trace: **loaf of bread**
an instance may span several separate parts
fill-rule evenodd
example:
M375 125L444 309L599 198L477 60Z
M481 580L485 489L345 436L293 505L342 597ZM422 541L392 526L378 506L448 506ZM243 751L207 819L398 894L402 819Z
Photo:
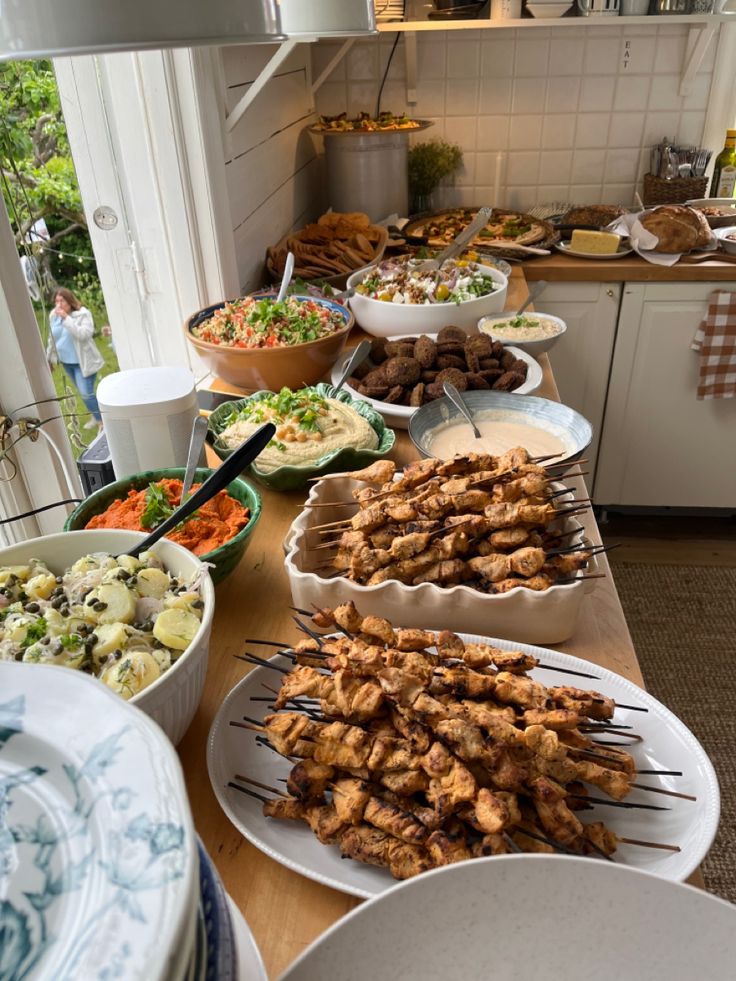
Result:
M695 209L678 205L669 205L659 207L641 217L641 225L658 238L658 242L652 251L664 253L687 253L693 249L706 247L710 242L712 233L704 215Z

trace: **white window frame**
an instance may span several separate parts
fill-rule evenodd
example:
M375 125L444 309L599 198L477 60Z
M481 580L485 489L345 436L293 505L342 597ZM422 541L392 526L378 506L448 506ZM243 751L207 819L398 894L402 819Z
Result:
M55 61L61 99L120 366L124 369L158 363L188 365L199 379L206 373L183 338L182 321L193 311L240 291L226 185L222 130L225 105L217 49L199 48L61 59ZM4 206L0 204L0 415L24 404L56 396ZM24 438L13 453L19 471L11 482L2 479L13 470L0 461L0 517L12 517L36 507L83 494L63 422L57 421L44 426L59 452L43 437L32 443ZM68 508L57 508L35 518L0 526L0 545L61 530ZM119 221L112 232L101 231L94 223L93 213L99 205L113 206ZM54 402L37 410L43 419L59 413Z

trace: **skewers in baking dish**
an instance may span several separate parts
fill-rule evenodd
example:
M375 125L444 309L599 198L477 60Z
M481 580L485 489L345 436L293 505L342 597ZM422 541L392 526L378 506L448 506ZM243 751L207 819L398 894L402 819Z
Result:
M634 788L694 799L637 782L641 773L668 772L639 769L627 750L600 746L594 737L601 732L625 732L612 721L617 704L602 694L567 686L545 686L528 676L539 661L525 652L500 650L484 643L467 643L453 633L396 627L380 617L362 617L351 602L330 610L318 610L313 617L314 627L337 627L342 635L304 639L289 652L298 666L284 673L269 716L230 723L262 734L256 737L293 763L284 792L238 775L229 786L262 799L267 817L305 821L324 844L338 844L344 856L388 868L396 878L406 878L433 867L482 855L524 851L558 851L611 858L619 842L679 851L677 846L620 837L598 821L585 824L577 814L601 803L625 809L660 810L664 807L624 800ZM242 785L250 783L277 794L270 799ZM588 786L607 796L592 797Z
M448 586L465 583L485 592L504 593L520 586L539 591L575 580L594 552L579 546L562 548L552 525L561 516L579 513L590 502L574 500L559 504L555 500L568 489L554 490L548 470L531 460L526 450L518 447L498 457L473 453L450 460L424 459L408 465L397 479L392 461L379 461L362 471L347 475L373 485L353 492L354 502L334 502L358 507L353 515L307 529L331 536L331 540L312 544L312 550L332 550L329 566L350 580L369 587L394 579L410 586L428 582Z

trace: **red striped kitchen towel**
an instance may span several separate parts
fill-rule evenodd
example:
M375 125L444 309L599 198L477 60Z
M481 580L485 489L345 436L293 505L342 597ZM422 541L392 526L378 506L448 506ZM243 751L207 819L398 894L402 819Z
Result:
M697 391L697 399L736 398L736 291L717 290L709 295L707 312L697 331L691 347L700 353L700 376Z

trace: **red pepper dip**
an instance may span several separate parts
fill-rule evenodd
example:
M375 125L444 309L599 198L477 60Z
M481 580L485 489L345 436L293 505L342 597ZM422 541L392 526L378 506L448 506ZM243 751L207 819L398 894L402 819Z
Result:
M247 524L250 517L249 510L222 490L201 507L180 526L168 533L166 537L188 549L198 556L210 553L237 535ZM163 515L155 523L150 522L150 498L149 487L139 490L130 489L126 498L112 502L104 512L93 517L86 525L86 529L105 528L150 531L163 519ZM181 499L182 481L175 479L163 479L151 485L163 492L171 510L178 506ZM149 518L141 521L149 508ZM201 485L193 484L192 492Z

